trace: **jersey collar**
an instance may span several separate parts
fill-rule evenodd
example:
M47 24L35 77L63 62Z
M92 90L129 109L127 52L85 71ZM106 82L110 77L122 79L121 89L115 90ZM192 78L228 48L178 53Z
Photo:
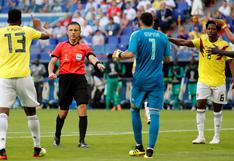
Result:
M79 41L75 44L72 44L68 41L66 42L72 46L77 46L75 45L80 44Z

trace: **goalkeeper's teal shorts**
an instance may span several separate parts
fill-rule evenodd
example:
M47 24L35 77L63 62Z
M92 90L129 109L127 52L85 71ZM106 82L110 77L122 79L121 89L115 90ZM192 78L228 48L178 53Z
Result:
M159 90L160 89L155 89L151 91L145 91L139 88L140 87L135 87L133 86L131 93L131 103L135 105L137 108L141 108L144 101L147 99L148 105L149 108L162 109L163 105L164 88L163 90L163 88Z

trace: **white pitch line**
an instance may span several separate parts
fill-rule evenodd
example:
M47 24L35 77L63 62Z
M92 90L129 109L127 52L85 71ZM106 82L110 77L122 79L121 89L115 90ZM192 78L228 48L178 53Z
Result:
M112 132L106 131L108 132L91 132L87 133L87 135L92 136L104 136L121 135L129 135L134 133L130 131L122 132ZM179 130L163 130L158 133L178 133L183 132L181 133L188 132L193 132L198 131L195 129L184 129ZM43 138L52 137L54 136L54 132L44 132L46 133L41 133L41 137ZM64 136L70 137L73 136L77 136L78 134L78 132L64 132L63 135ZM23 136L10 136L6 137L9 139L22 138L31 138L31 136L30 135L27 135ZM29 134L29 132L7 132L10 134ZM234 131L234 128L223 128L222 131ZM204 131L212 131L215 129L207 129ZM146 134L148 133L148 131L144 131L141 133Z

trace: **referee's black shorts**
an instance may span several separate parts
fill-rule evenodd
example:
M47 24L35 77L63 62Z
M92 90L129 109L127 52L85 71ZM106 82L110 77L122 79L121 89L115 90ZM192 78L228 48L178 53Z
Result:
M88 104L88 100L89 98L87 88L87 81L85 77L85 75L71 74L63 74L59 76L59 105L61 110L69 110L69 107L72 102L73 98L74 98L77 104L77 105L84 104Z

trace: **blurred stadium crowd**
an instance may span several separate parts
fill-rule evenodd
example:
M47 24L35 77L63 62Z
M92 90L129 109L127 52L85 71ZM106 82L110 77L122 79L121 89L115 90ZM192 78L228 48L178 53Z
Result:
M38 41L34 41L31 48L31 52L32 72L36 82L39 78L40 86L39 92L42 97L41 102L46 106L56 104L57 81L50 81L46 78L47 74L45 69L50 59L50 54L58 43L67 40L66 33L66 27L72 21L78 22L81 26L81 31L82 41L90 45L93 49L98 58L105 62L112 61L108 59L108 54L112 54L115 49L127 50L130 33L139 29L138 22L138 17L144 12L150 12L154 15L155 21L154 28L163 32L170 36L186 39L192 39L202 37L205 33L205 24L208 18L216 18L225 19L231 30L234 31L234 1L232 0L155 0L0 0L0 11L1 15L6 14L10 9L17 8L21 9L25 13L33 13L36 17L43 14L49 18L59 13L63 13L62 16L54 21L44 21L44 26L52 36L49 40ZM173 88L167 86L173 84L173 80L176 79L177 84L181 86L181 81L188 84L189 81L186 81L186 72L189 62L193 59L197 60L198 51L182 47L171 45L173 60L177 60L181 70L180 76L174 70L178 70L173 62L169 67L164 68L167 85L165 86L166 96L170 100L166 102L166 108L175 109L177 105L174 101L176 100L180 109L193 107L187 86L183 86L183 97L179 90L176 95L171 94ZM107 72L103 75L98 73L87 64L87 70L90 75L86 77L91 80L90 84L92 93L92 101L104 102L105 77L110 73ZM122 64L126 69L126 73L117 74L122 76L119 82L122 82L121 88L117 90L120 94L119 95L120 104L123 105L125 101L129 99L129 95L131 75L132 61L118 62L114 64ZM230 80L228 77L227 82L227 86L229 93L229 102L228 107L234 106L233 95L229 89ZM225 40L229 41L222 30L219 35ZM44 66L37 69L38 59L40 64ZM229 71L227 71L227 76L230 77ZM122 70L118 68L117 73ZM233 44L230 44L234 49Z

